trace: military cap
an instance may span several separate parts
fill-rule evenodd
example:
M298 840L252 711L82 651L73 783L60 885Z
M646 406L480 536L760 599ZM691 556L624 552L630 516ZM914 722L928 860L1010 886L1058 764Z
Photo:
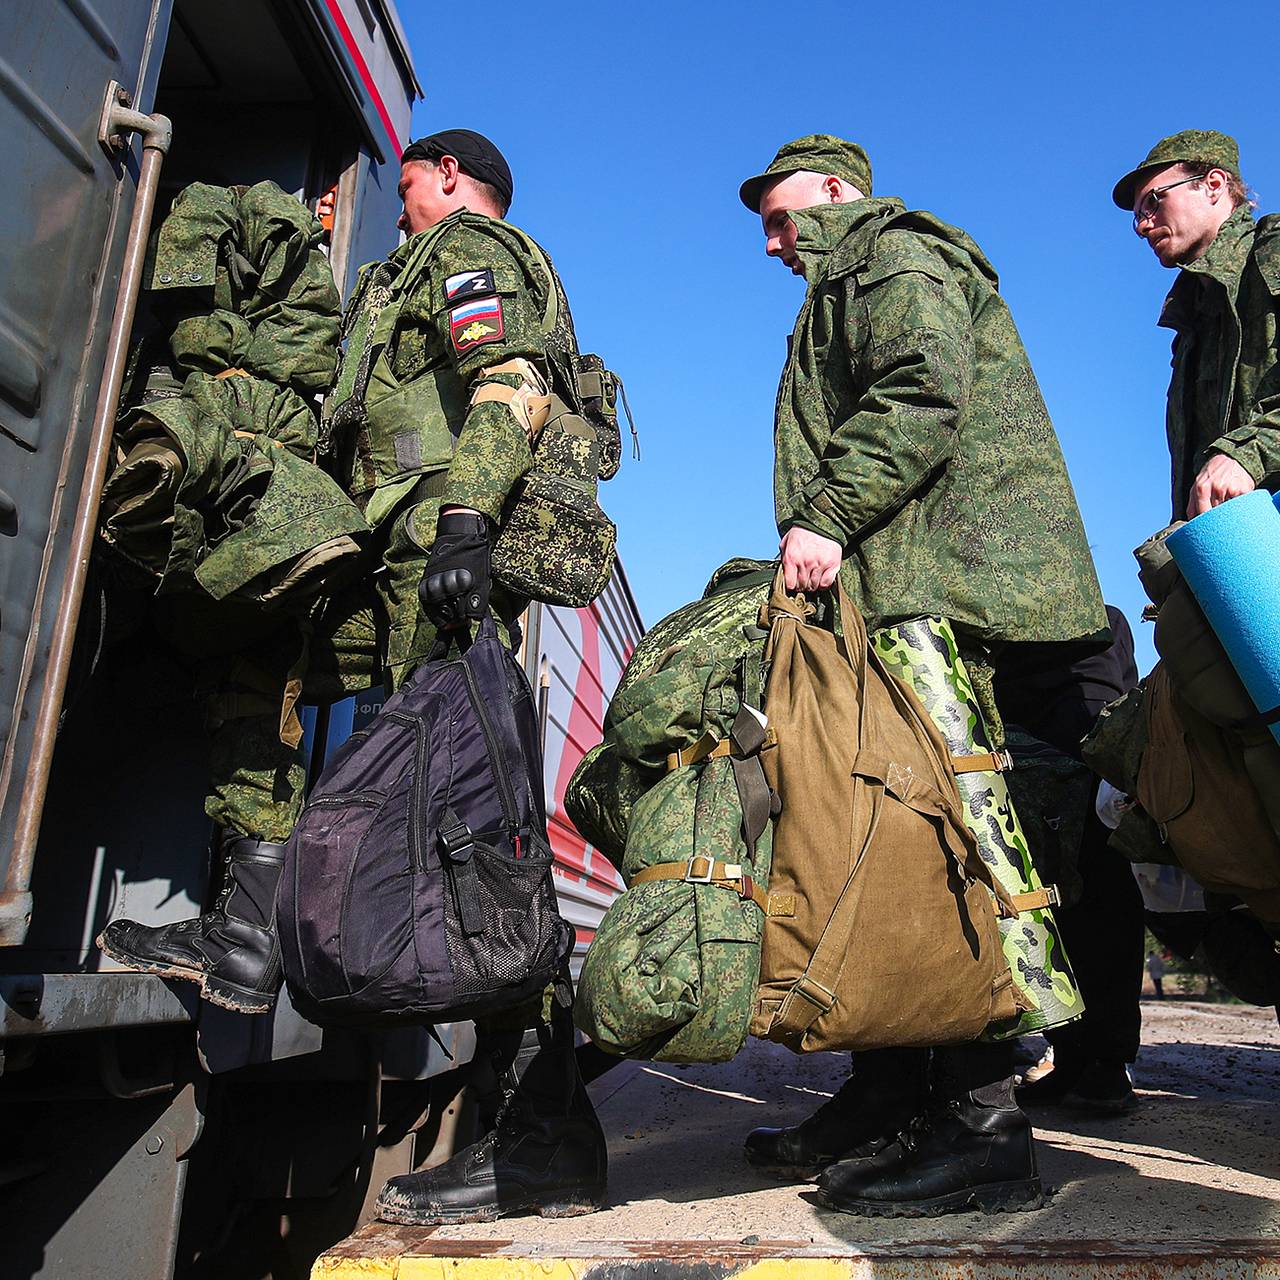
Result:
M872 193L872 173L871 164L865 150L856 144L828 134L810 134L787 143L781 147L765 171L742 182L739 195L745 206L754 212L758 212L762 195L766 186L776 178L795 172L808 171L824 174L832 174L852 183L865 197Z
M401 164L415 160L438 161L443 155L451 155L457 160L460 171L476 180L492 185L502 198L504 205L509 205L513 195L513 178L506 160L493 142L479 133L464 128L440 131L413 142L402 153Z
M1237 141L1228 135L1210 130L1185 130L1158 141L1142 162L1118 181L1113 190L1113 200L1118 207L1130 211L1133 207L1134 197L1139 181L1147 171L1164 168L1180 163L1203 164L1209 168L1222 168L1239 177L1239 154Z

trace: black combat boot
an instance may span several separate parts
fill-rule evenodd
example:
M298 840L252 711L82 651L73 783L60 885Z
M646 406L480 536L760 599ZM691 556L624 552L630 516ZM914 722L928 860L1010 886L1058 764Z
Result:
M266 1013L272 1009L283 978L275 925L275 900L286 846L228 832L224 839L224 885L215 906L197 918L152 928L129 920L112 921L96 940L104 955L132 969L199 983L202 996L215 1005L240 1013Z
M929 1051L925 1049L886 1049L853 1054L853 1074L837 1093L797 1126L782 1128L759 1128L751 1132L744 1143L747 1162L791 1178L806 1180L817 1176L825 1167L852 1155L869 1155L892 1140L923 1109L927 1095Z
M1043 1201L1030 1124L1013 1099L1012 1077L935 1103L891 1143L872 1156L834 1163L819 1177L817 1196L824 1205L853 1215L929 1217L974 1209L991 1212L1039 1208Z
M578 1071L572 1027L567 1012L557 1006L551 1024L494 1037L504 1098L491 1132L437 1168L391 1178L378 1196L376 1216L385 1221L417 1225L489 1221L505 1216L536 1213L547 1218L592 1213L604 1204L607 1168L606 1140Z

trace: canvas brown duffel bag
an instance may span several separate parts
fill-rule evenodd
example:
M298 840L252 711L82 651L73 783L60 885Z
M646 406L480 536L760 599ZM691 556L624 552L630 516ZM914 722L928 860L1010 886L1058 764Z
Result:
M1147 677L1144 687L1144 708L1147 719L1147 743L1138 772L1136 797L1183 868L1208 890L1238 896L1273 931L1280 930L1280 846L1263 803L1245 766L1241 743L1231 730L1212 723L1196 711L1174 685L1163 661Z
M869 645L864 622L839 585L833 591L840 631L816 623L813 603L786 594L780 571L760 622L768 627L766 712L775 742L760 753L769 784L783 801L775 824L770 896L794 895L794 914L764 921L761 972L751 1033L806 1051L959 1043L976 1038L990 1023L1015 1017L1020 1007L998 934L996 911L1012 915L1020 906L993 879L964 823L948 749L916 696L886 670Z

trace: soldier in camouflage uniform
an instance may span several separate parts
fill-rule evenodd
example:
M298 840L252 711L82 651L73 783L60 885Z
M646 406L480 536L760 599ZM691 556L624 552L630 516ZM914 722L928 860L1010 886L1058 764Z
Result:
M197 982L205 999L241 1013L269 1011L280 981L273 922L275 888L287 839L300 812L306 767L298 712L308 613L320 589L356 562L366 522L354 505L315 463L316 398L328 385L336 365L341 306L316 219L303 204L270 181L248 187L193 184L180 193L150 241L143 317L135 327L128 382L115 431L113 466L103 493L100 533L123 613L151 624L191 668L207 731L210 783L204 808L218 827L224 888L211 909L195 919L155 927L124 919L112 921L97 941L106 955L131 968ZM144 608L132 608L135 581L137 596L154 595Z
M987 720L998 736L1000 723L992 691L995 665L1106 637L1106 618L1077 506L1053 428L992 267L966 233L890 198L872 198L871 165L862 147L829 135L810 135L784 145L766 171L742 184L741 198L763 220L767 251L807 281L807 293L793 333L775 408L775 503L787 587L808 590L828 587L838 574L872 630L928 615L951 620ZM749 1161L803 1176L819 1175L819 1195L831 1206L855 1213L924 1215L965 1207L1003 1209L1038 1204L1039 1190L1030 1127L1012 1097L1011 1041L933 1051L931 1099L929 1051L898 1049L857 1055L850 1083L799 1127L755 1130L746 1141Z
M1172 518L1183 520L1260 486L1275 492L1280 486L1280 378L1277 372L1277 350L1280 339L1280 215L1254 221L1249 193L1241 180L1238 147L1234 138L1212 131L1187 130L1158 141L1140 165L1120 179L1112 192L1115 205L1133 213L1135 232L1149 244L1162 266L1180 271L1164 303L1159 324L1175 331L1166 424L1172 471Z

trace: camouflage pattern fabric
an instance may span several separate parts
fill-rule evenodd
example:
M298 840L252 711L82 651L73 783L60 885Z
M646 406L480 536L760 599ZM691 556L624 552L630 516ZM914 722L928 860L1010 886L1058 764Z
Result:
M498 526L492 561L493 577L515 595L578 607L589 604L606 585L614 560L617 533L596 502L596 481L617 470L617 419L607 412L592 416L578 388L577 373L602 364L580 356L563 287L546 253L524 233L502 221L462 211L408 239L386 262L365 268L345 320L346 352L323 415L322 446L348 491L360 500L372 525L384 518L418 474L443 473L445 503L479 510ZM497 387L518 390L526 380L511 362L528 362L560 408L534 441L506 403L484 397Z
M307 399L326 386L336 364L339 305L318 222L304 206L269 182L250 187L218 188L199 183L181 192L151 240L145 278L148 317L139 324L102 507L102 535L115 552L150 574L157 597L151 611L176 648L194 662L209 735L210 783L205 812L223 828L278 841L287 838L299 812L305 780L298 709L307 648L302 619L321 587L331 586L355 563L366 524L353 502L313 463L317 419Z
M151 239L144 280L155 329L135 346L126 397L115 436L116 464L103 490L103 534L124 556L158 576L157 592L196 591L221 599L231 594L273 605L305 603L329 576L352 561L366 522L334 483L314 466L316 418L305 398L326 385L337 363L338 300L318 221L302 204L271 182L248 187L217 187L197 183L183 190Z
M1056 884L1063 907L1078 904L1084 887L1079 864L1087 824L1092 814L1097 778L1084 764L1015 725L1006 725L1005 744L1015 764L1006 777L1014 810L1018 815L1032 859L1043 882Z
M176 396L154 397L123 413L114 439L119 461L105 485L102 507L102 535L135 563L157 575L157 592L198 591L219 600L233 593L248 600L297 605L316 593L327 575L357 554L355 538L367 529L362 515L332 480L308 460L315 438L315 417L296 391L253 376L219 377L192 372Z
M474 391L489 382L518 388L518 374L484 372L514 359L530 360L550 380L549 350L577 354L568 302L548 257L520 230L500 220L464 211L410 238L391 255L386 265L366 267L343 324L348 344L324 414L327 446L334 456L336 473L349 493L363 497L418 474L446 468L445 504L474 508L496 522L513 487L532 465L528 436L505 405L492 401L470 404ZM378 317L398 291L405 293L394 328L378 324ZM542 327L554 292L555 321L549 334ZM467 281L477 281L484 293L474 295ZM365 498L380 513L384 505ZM472 319L464 311L477 306Z
M151 240L143 283L171 323L165 328L180 377L195 370L214 374L234 367L305 394L326 390L336 364L340 305L328 260L321 248L324 231L312 212L272 181L249 186L218 187L196 182L181 192Z
M953 630L945 619L927 618L880 630L871 637L874 648L891 672L915 691L954 755L978 754L992 748ZM1061 1025L1079 1016L1085 1010L1057 926L1049 909L1021 913L1015 920L999 920L1004 953L1018 986L1034 1007L1011 1025L986 1034L996 1040ZM1003 887L1012 894L1033 891L1043 887L1003 776L995 771L958 774L957 783L965 805L965 821L976 840L981 855Z
M1193 480L1212 454L1222 453L1238 462L1260 487L1280 491L1280 394L1280 215L1267 216L1255 224L1248 207L1240 207L1226 220L1208 250L1197 260L1182 267L1163 307L1159 324L1174 330L1173 366L1167 404L1166 429L1171 461L1172 515L1183 520Z
M845 589L872 629L927 614L950 618L959 631L983 641L1060 641L1095 635L1106 627L1106 616L1076 502L1055 434L1011 315L998 293L996 273L967 234L891 199L870 199L793 211L798 253L809 285L779 389L775 421L775 509L779 530L802 526L843 544Z
M725 739L743 703L759 707L764 633L755 623L772 574L753 573L760 562L736 562L712 582L713 594L674 612L645 634L633 654L606 715L605 743L581 762L566 792L566 810L580 830L593 832L628 880L643 868L701 856L742 865L760 887L767 887L771 842L768 829L749 851L742 832L742 809L731 759L719 758L667 771L667 753L691 747L706 731ZM610 906L588 953L579 983L575 1019L586 1035L609 1052L670 1061L724 1061L741 1049L748 1032L758 976L763 917L760 908L727 888L673 880L637 883Z

